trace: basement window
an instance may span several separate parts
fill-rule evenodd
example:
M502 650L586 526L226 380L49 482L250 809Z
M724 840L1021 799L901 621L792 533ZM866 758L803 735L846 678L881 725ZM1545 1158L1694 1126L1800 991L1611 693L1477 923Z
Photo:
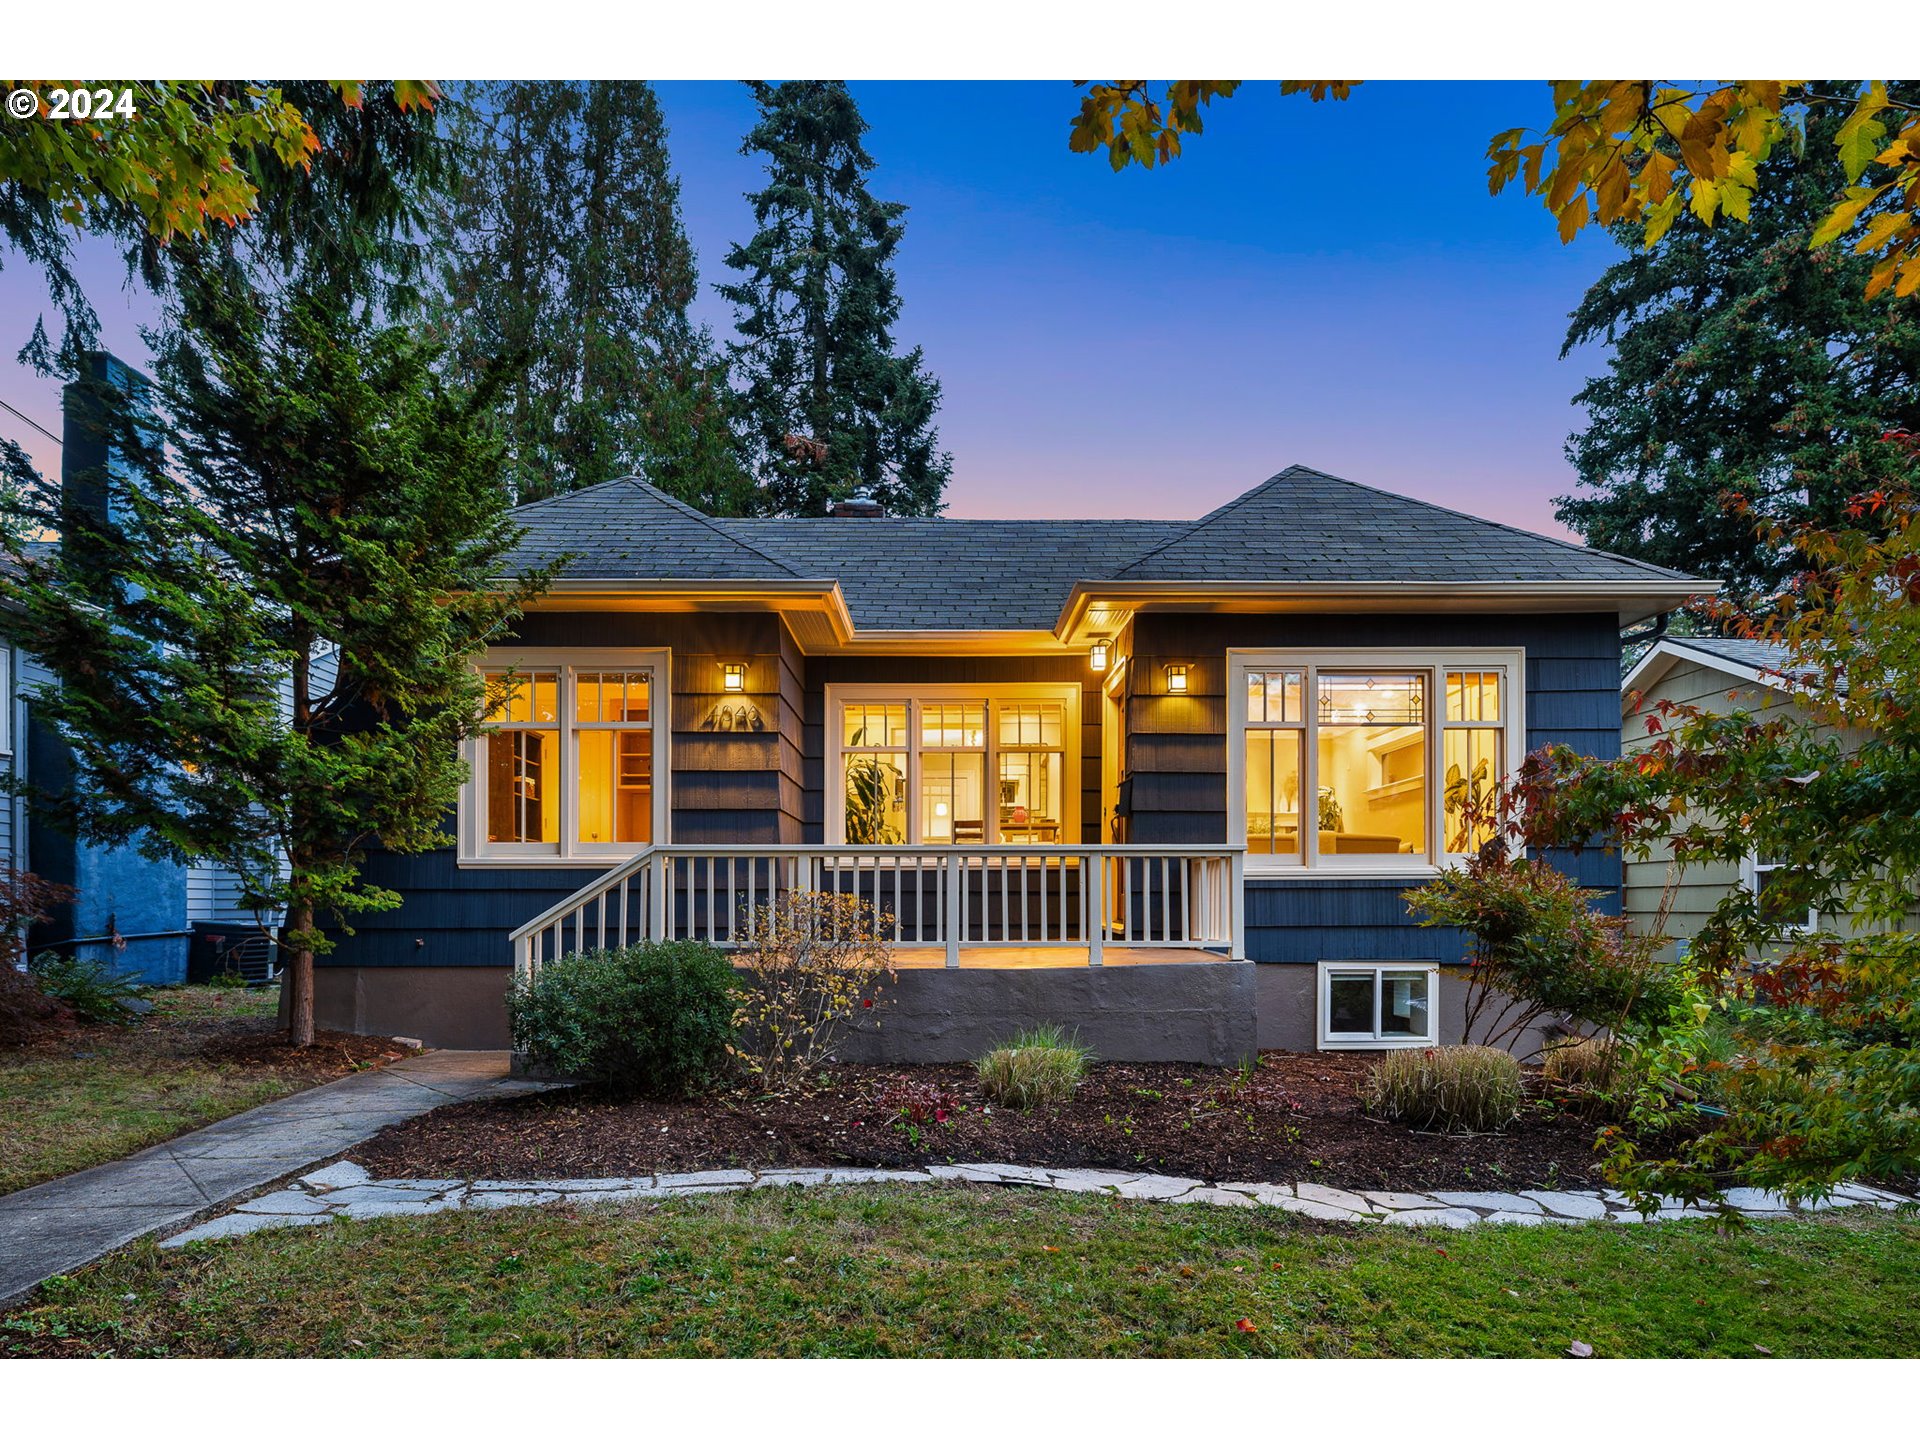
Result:
M1437 1045L1438 966L1427 965L1324 962L1318 968L1318 1042L1321 1049L1373 1049Z

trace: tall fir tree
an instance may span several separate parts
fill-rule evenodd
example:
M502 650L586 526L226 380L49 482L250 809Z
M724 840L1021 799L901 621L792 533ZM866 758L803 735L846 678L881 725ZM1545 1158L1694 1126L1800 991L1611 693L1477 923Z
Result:
M176 287L149 392L100 389L89 406L119 464L92 481L106 503L87 505L35 471L16 445L0 447L14 506L31 529L61 534L53 552L15 541L0 589L0 628L44 663L56 682L36 692L36 712L73 750L81 780L40 800L86 840L134 845L157 858L201 857L230 869L262 909L283 909L290 1038L307 1045L314 1035L313 960L355 913L396 907L401 897L364 882L363 865L371 846L410 854L446 844L442 825L465 774L460 742L481 727L483 696L473 659L544 577L497 585L512 540L489 401L448 384L432 351L402 327L384 325L329 280L327 265L258 288L239 266L215 263L187 271Z
M643 82L542 82L475 84L455 92L454 136L460 171L437 298L438 327L449 340L460 374L475 381L501 363L510 372L501 392L509 481L517 500L531 500L634 473L709 513L738 513L752 496L730 429L729 391L717 347L688 314L698 286L695 258L682 226L678 183L671 174L665 120L655 91Z
M1594 546L1721 579L1738 591L1765 591L1779 584L1795 565L1788 548L1759 538L1755 521L1838 525L1849 497L1893 481L1916 482L1911 453L1879 442L1885 432L1920 429L1920 299L1863 298L1872 261L1837 245L1811 251L1808 238L1847 183L1832 140L1845 112L1814 111L1802 150L1782 146L1764 164L1749 223L1702 224L1685 212L1661 244L1648 250L1636 228L1617 236L1633 253L1604 272L1573 315L1562 354L1594 341L1612 345L1607 368L1578 394L1587 422L1567 443L1580 488L1557 501L1559 518ZM1737 514L1722 502L1729 493L1744 497L1749 510ZM1906 100L1920 99L1920 84L1893 86Z
M905 206L874 199L865 180L874 163L861 141L868 128L843 81L793 81L775 85L751 82L760 115L741 153L764 156L769 182L751 198L758 232L726 257L742 278L718 289L735 307L738 340L729 347L745 432L759 481L763 511L817 517L836 499L864 490L896 514L937 514L952 464L933 427L941 387L925 370L920 348L897 354L892 332L901 310L892 263L904 231Z

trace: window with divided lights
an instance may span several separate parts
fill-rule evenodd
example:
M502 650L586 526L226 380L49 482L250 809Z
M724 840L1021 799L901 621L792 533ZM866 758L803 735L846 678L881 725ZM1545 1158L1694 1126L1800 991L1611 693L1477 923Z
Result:
M1233 652L1231 660L1229 779L1237 835L1244 836L1252 869L1281 873L1294 869L1401 869L1432 866L1440 856L1469 853L1488 837L1488 816L1519 724L1517 708L1523 660L1519 652L1476 652L1444 656L1429 652L1353 653L1303 652Z
M839 844L1071 843L1077 839L1077 736L1079 695L1075 687L985 687L829 687L829 709L838 743L829 830Z
M472 743L471 776L461 798L461 858L552 863L634 851L664 836L666 795L660 782L657 706L664 698L665 656L657 652L621 652L602 663L543 663L490 656L484 671L488 729Z
M1437 1004L1439 979L1437 967L1420 965L1322 963L1318 968L1319 1045L1321 1049L1362 1048L1433 1045L1437 1043Z

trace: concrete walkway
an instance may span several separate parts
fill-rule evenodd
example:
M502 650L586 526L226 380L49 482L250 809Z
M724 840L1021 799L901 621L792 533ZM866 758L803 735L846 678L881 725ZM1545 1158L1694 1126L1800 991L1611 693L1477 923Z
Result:
M1351 1191L1309 1182L1220 1184L1148 1173L1049 1168L993 1163L933 1165L913 1170L795 1168L723 1170L575 1180L374 1179L360 1165L341 1161L161 1243L173 1247L271 1229L393 1216L567 1203L647 1202L756 1188L861 1184L960 1182L1106 1194L1123 1199L1250 1208L1268 1207L1322 1220L1457 1229L1484 1224L1553 1225L1719 1217L1721 1208L1673 1201L1644 1216L1617 1191L1407 1192ZM1892 1209L1915 1204L1912 1196L1876 1187L1844 1183L1827 1199L1801 1207L1772 1192L1735 1188L1721 1197L1726 1208L1753 1219L1789 1217L1853 1206Z
M509 1080L506 1051L436 1051L320 1086L220 1121L129 1157L0 1197L0 1306L10 1303L49 1277L73 1269L143 1235L184 1222L203 1211L300 1170L356 1144L389 1125L452 1102L546 1088L535 1083Z

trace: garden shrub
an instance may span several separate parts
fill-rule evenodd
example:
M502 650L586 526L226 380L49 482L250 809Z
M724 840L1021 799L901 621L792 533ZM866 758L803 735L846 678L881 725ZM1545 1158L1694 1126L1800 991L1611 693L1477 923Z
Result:
M893 917L854 895L797 890L747 912L744 923L746 942L738 957L742 973L733 1052L745 1070L767 1091L784 1090L831 1056L839 1039L863 1023L874 1022L883 982L897 979L889 947L882 937L892 929Z
M72 1026L75 1017L69 1009L44 991L32 976L9 963L0 964L0 1045L16 1045Z
M137 999L147 987L139 980L117 972L102 961L61 956L36 960L30 972L42 991L86 1023L131 1024L138 1018L137 1009L122 1002Z
M1549 1043L1542 1054L1542 1072L1545 1079L1555 1085L1570 1088L1604 1089L1611 1083L1618 1058L1618 1044L1609 1037L1572 1035Z
M1093 1053L1056 1026L1043 1026L1016 1034L1011 1041L990 1051L976 1062L976 1073L983 1090L991 1100L1016 1108L1063 1104L1073 1097Z
M517 978L507 1000L515 1049L560 1073L605 1085L617 1094L672 1098L707 1084L726 1069L739 984L732 965L718 949L703 943L676 940L581 952L546 962L529 978Z
M1679 976L1654 958L1663 937L1631 934L1624 919L1599 913L1592 907L1600 892L1586 890L1552 864L1512 858L1497 839L1465 862L1406 895L1422 926L1458 926L1470 939L1470 982L1466 1005L1465 1039L1483 1045L1508 1045L1544 1021L1560 1018L1611 1030L1656 1024L1666 1016L1680 991Z
M1522 1097L1520 1064L1510 1053L1492 1046L1463 1045L1389 1051L1374 1068L1363 1096L1368 1112L1421 1129L1479 1133L1499 1130L1517 1115Z

